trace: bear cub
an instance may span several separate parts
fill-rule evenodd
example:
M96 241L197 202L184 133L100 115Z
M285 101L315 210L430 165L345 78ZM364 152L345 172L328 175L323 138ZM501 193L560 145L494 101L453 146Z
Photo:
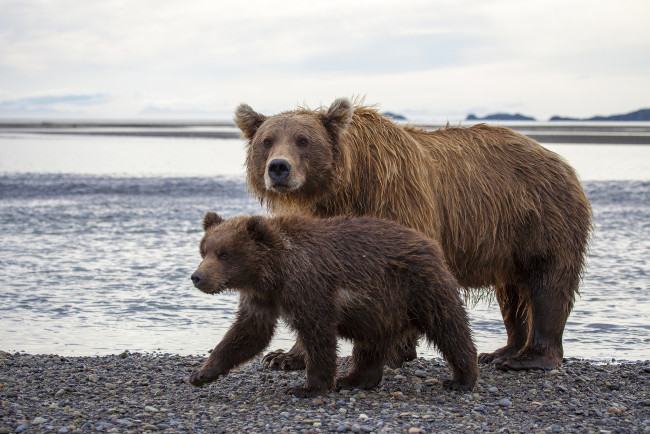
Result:
M240 216L225 220L215 213L207 212L203 222L205 234L200 244L201 263L191 278L197 288L208 294L217 294L227 289L239 291L240 299L235 321L199 371L190 376L190 383L196 387L211 382L263 351L269 343L280 317L294 331L305 351L306 381L304 385L291 387L285 391L299 397L308 397L325 394L334 389L371 389L381 382L385 361L407 336L423 334L429 343L436 346L450 366L453 379L444 384L451 389L470 390L474 386L478 373L476 349L473 342L466 311L458 293L458 284L448 269L440 249L435 242L415 231L382 219L341 217L318 219L295 216L264 217L260 216ZM353 341L351 370L346 376L336 378L337 336Z

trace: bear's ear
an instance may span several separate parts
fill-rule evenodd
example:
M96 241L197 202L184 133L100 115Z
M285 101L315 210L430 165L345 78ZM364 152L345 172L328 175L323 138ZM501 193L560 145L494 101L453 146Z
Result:
M330 106L326 115L324 123L325 126L333 138L338 139L339 135L345 131L352 119L354 111L354 107L347 98L337 98Z
M204 231L207 231L210 227L221 224L221 223L225 221L225 220L216 213L214 212L207 212L204 217L203 222L203 227Z
M262 216L257 215L250 217L246 224L246 230L250 238L256 242L271 247L278 246L281 242L280 238L276 232L271 228L269 227L267 219Z
M251 140L255 134L257 130L266 119L266 116L256 112L247 104L242 103L236 110L234 120L238 128L243 132L244 138Z

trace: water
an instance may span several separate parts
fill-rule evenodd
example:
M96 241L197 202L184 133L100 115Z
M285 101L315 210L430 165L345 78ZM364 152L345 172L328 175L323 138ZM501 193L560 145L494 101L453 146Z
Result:
M232 321L237 302L236 294L205 295L192 287L189 277L200 261L198 251L202 218L206 210L215 210L227 216L263 212L258 203L247 195L243 177L243 147L241 141L174 138L48 136L0 133L0 350L69 355L111 354L126 350L186 354L204 354L220 340ZM548 147L565 156L578 169L594 209L596 229L582 289L564 335L565 356L596 359L643 360L650 357L650 146L554 145ZM505 334L496 303L477 305L470 310L478 351L489 351L505 344ZM294 339L286 329L280 329L270 348L290 348ZM420 355L437 355L434 349L420 345ZM350 345L342 342L340 354L350 354Z

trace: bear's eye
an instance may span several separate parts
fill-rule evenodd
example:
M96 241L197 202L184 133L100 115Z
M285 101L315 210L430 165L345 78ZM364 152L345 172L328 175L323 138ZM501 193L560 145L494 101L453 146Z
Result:
M303 147L307 146L308 142L307 138L303 138L305 137L298 139L297 144L298 146Z
M272 146L272 140L268 138L267 138L263 140L263 145L268 148Z
M223 252L219 254L218 257L220 260L224 260L229 258L229 254L225 252Z

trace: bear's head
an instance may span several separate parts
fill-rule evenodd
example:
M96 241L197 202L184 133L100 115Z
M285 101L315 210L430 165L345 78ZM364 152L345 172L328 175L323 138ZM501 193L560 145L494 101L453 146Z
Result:
M263 290L270 277L274 275L273 264L284 244L279 232L269 225L268 219L262 216L239 216L226 220L213 212L207 212L202 224L205 232L200 244L200 253L203 259L196 271L192 274L191 279L196 287L207 294L216 294L228 289L254 292Z
M238 107L235 114L235 122L242 131L244 138L248 141L246 162L249 187L261 198L278 198L284 196L315 198L339 176L345 161L345 150L338 146L342 136L352 119L354 108L347 98L339 98L333 102L327 111L300 109L267 117L254 111L250 106L243 104Z

